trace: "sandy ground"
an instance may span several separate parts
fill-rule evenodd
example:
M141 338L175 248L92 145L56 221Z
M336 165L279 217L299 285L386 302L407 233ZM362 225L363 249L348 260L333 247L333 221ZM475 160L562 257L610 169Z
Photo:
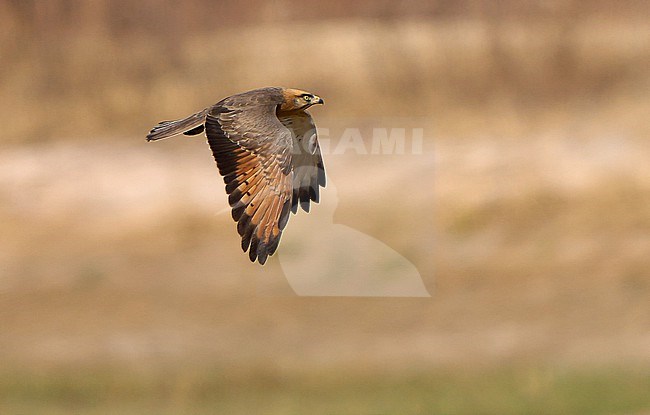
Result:
M249 263L241 251L226 205L222 182L202 140L179 140L153 144L116 142L65 143L9 147L0 151L0 327L0 365L38 367L114 362L147 367L174 364L307 370L311 367L402 368L501 364L526 361L565 365L637 365L650 363L650 281L646 256L650 248L648 204L650 147L643 141L613 136L587 139L548 135L522 140L487 138L436 141L424 146L422 154L393 155L331 154L326 157L330 187L323 193L323 202L308 215L293 216L278 254L263 268ZM419 275L423 298L387 298L413 283ZM310 285L299 278L311 267L322 278ZM350 288L382 283L374 294ZM300 271L289 270L301 258Z

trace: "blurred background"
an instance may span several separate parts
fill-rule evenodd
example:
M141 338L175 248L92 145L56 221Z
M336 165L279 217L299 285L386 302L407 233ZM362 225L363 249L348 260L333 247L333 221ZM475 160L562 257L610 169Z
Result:
M269 414L521 414L650 414L650 149L650 6L643 0L545 1L263 1L0 0L0 413L173 414L190 413ZM349 128L371 142L373 128L423 128L423 152L373 155L354 149L325 155L330 185L311 214L292 217L279 252L289 255L317 236L322 223L338 224L372 237L416 268L432 298L299 297L293 292L275 255L263 268L247 261L227 210L223 185L204 140L197 137L145 144L144 134L159 120L180 118L234 93L269 85L296 87L322 95L327 104L311 111L334 147ZM346 271L335 249L357 249L360 265L374 253L340 241L306 251L319 267L333 263L332 280ZM400 274L390 264L360 271L391 280Z

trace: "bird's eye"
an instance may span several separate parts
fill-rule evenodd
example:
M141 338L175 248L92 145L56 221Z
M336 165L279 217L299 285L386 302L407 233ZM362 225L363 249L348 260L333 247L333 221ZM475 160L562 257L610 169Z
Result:
M312 98L312 97L308 95L304 95L306 96L303 96L303 98L305 101L310 102Z

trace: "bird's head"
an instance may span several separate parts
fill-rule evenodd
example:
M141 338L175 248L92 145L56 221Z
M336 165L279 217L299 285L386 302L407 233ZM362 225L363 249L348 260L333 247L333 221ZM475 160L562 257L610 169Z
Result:
M295 89L283 89L284 102L280 105L280 111L292 111L303 110L317 104L325 104L322 98L306 91Z

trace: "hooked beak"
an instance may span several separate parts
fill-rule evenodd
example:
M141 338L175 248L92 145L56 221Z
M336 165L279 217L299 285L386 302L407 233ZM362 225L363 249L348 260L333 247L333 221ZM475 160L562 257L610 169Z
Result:
M312 104L324 104L324 100L321 97L314 95L314 97L312 101Z

